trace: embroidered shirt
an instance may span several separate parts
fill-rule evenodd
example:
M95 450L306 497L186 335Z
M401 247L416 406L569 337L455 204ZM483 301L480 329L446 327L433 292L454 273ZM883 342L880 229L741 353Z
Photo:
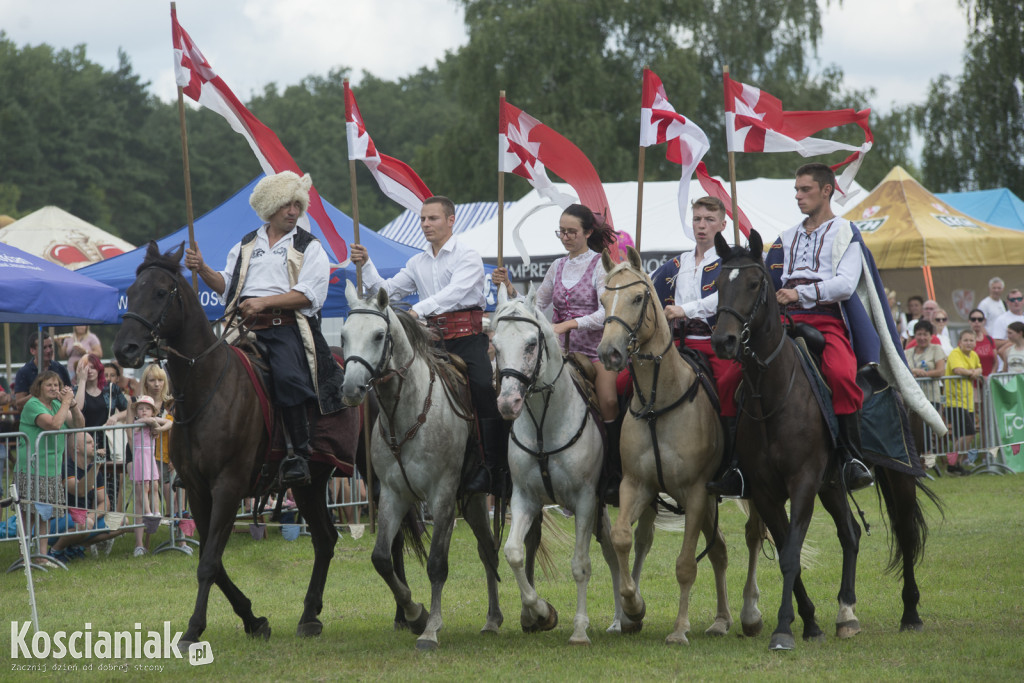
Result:
M313 240L306 249L298 280L294 287L290 286L287 262L287 252L294 239L296 228L280 239L270 248L266 223L258 229L256 238L240 297L260 297L284 294L294 289L310 300L310 306L299 310L300 314L310 317L315 316L322 307L327 295L330 273L329 259L318 240ZM231 291L231 279L241 248L240 242L229 251L225 269L219 273L224 279L226 292Z
M696 250L682 253L679 257L680 266L675 287L675 303L681 307L688 318L698 318L706 322L715 316L717 310L718 294L717 290L703 297L702 280L705 269L714 264L718 257L714 249L709 249L698 265L696 261Z
M799 297L799 302L803 308L811 308L820 303L837 303L847 300L853 295L862 273L862 261L860 244L851 242L842 256L837 269L833 272L833 250L838 231L834 229L845 219L835 217L809 232L804 229L802 222L784 232L780 237L783 249L783 268L781 277L783 288L790 279L803 278L818 281L809 284L799 285L795 289Z

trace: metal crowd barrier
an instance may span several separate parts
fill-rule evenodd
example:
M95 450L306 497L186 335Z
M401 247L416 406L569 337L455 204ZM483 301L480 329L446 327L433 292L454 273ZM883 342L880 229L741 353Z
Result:
M143 497L144 489L132 480L132 464L126 457L136 430L145 428L143 424L80 428L43 432L38 437L24 468L29 483L19 494L21 505L0 510L0 541L17 539L15 532L17 508L24 510L34 544L33 565L42 559L63 567L61 559L41 553L43 537L51 549L63 538L73 539L63 543L70 547L106 543L107 554L115 538L130 531L144 538L144 531L153 534L165 526L168 532L167 538L146 553L155 554L174 550L192 555L192 547L197 545L184 491L171 489L173 473L160 466L159 456L150 489L151 507L147 514ZM348 524L350 531L358 525L360 508L368 504L365 485L357 473L354 477L332 479L327 492L329 508L339 514L339 524ZM28 437L19 431L0 435L0 449L3 455L0 465L0 483L4 492L16 479L17 455L29 449ZM69 489L69 479L77 473L69 464L84 457L87 471L82 496L90 489L98 489L96 473L102 474L103 489L90 506L77 506ZM50 504L44 492L44 483L39 474L56 470L55 476L65 489L65 505ZM60 437L65 438L65 449L52 464L43 462L46 452L55 451ZM96 452L84 453L77 435L83 433L92 436ZM155 435L155 453L160 452L163 439L170 437L168 431ZM20 558L6 571L12 571L22 566ZM299 524L303 533L306 526L299 520L292 520L291 525ZM251 516L251 507L246 511L243 506L240 516ZM157 500L152 502L154 488ZM80 487L75 480L70 486Z
M947 434L939 438L926 424L924 432L924 444L921 455L930 473L941 474L941 470L935 466L937 458L946 458L947 467L961 468L963 474L1000 474L1015 473L1006 464L1001 446L1010 445L1001 440L998 427L1001 417L993 407L988 378L972 380L961 376L946 376L941 378L918 378L918 384L942 416L948 429Z

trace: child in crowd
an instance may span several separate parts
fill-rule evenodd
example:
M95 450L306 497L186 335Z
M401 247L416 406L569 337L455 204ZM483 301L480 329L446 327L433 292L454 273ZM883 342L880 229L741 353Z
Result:
M1024 323L1018 322L1012 322L1007 327L1006 335L1010 345L1006 346L1001 352L1005 368L1007 372L1016 373L1024 373Z
M134 483L136 515L141 510L144 516L160 515L159 488L160 471L155 458L157 446L157 434L168 431L172 425L171 420L155 416L155 400L146 394L136 398L129 411L129 422L142 424L147 426L134 430L132 441L133 458L131 479ZM139 557L147 553L143 544L143 529L139 528L135 530L136 542L134 556Z
M974 350L976 343L975 333L969 328L960 333L958 345L950 354L947 360L947 377L945 391L947 411L946 418L949 423L955 440L955 452L948 455L947 471L951 473L965 474L964 469L958 464L957 453L968 452L968 464L972 464L977 451L967 451L976 432L974 416L974 383L982 379L982 370L980 358Z

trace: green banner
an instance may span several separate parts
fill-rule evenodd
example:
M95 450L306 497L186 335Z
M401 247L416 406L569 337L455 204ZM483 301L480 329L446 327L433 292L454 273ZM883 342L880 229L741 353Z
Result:
M1024 442L1024 374L993 376L990 381L990 392L999 442L1006 465L1016 472L1024 472L1024 454L1021 447Z

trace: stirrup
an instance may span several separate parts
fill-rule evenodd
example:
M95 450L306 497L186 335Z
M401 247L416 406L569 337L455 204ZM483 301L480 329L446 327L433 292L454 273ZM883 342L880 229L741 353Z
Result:
M308 463L306 459L296 454L286 456L282 461L279 470L279 475L280 485L284 488L305 486L311 484L311 477Z
M748 498L747 489L745 479L740 469L736 467L730 467L720 479L707 482L706 487L708 491L722 498L733 498L744 499Z
M466 483L463 489L464 493L468 494L487 493L491 493L492 474L489 467L484 464L480 464L475 472L472 476Z
M843 465L843 479L848 491L854 491L869 487L874 484L874 479L866 465L861 461L855 458L852 458Z

